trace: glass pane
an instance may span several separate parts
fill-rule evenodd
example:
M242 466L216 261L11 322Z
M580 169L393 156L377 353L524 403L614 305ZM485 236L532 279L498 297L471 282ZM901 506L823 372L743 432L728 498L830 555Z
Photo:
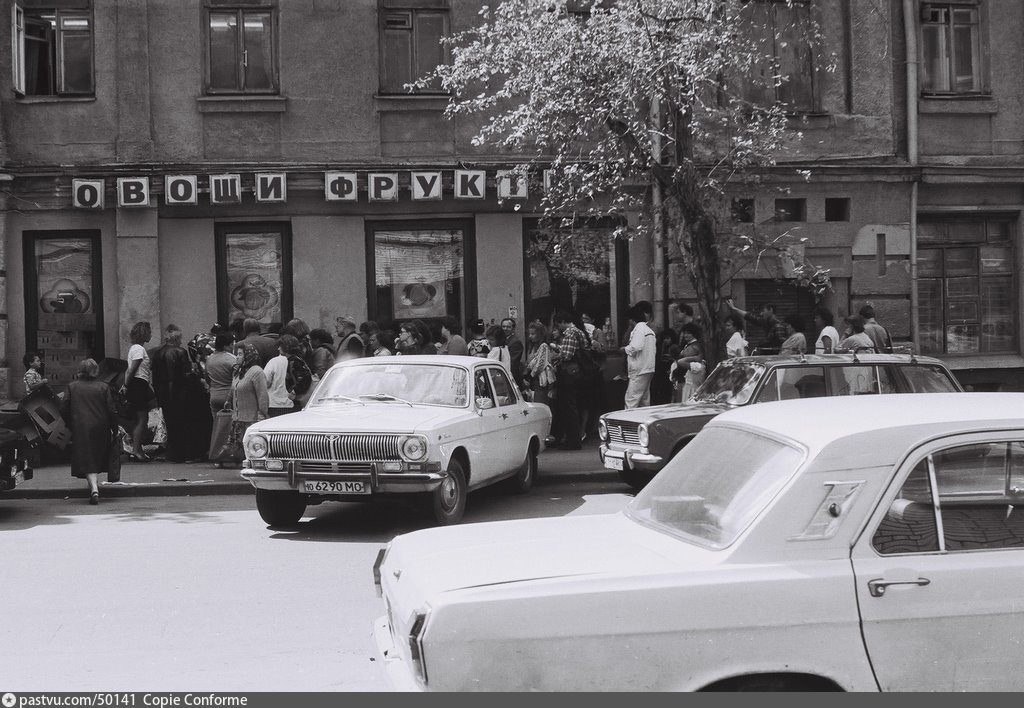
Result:
M946 281L946 293L948 298L972 298L977 296L980 279L975 277L973 278L948 278Z
M589 314L595 323L603 323L606 317L613 316L611 279L614 272L614 247L610 228L577 229L570 234L558 229L535 231L530 234L529 261L529 300L526 304L527 320L537 319L546 323L556 309Z
M412 81L412 30L397 29L385 29L383 40L383 53L382 90L393 93L405 93L404 85Z
M53 61L56 49L54 45L55 39L54 27L55 17L31 17L25 16L25 95L54 95L56 87L55 67Z
M943 310L942 281L937 279L931 280L921 279L918 286L919 298L919 333L922 353L931 354L938 354L943 352Z
M961 324L946 327L946 351L950 354L969 354L978 353L980 349L980 326L976 324Z
M981 274L992 273L1011 273L1013 266L1013 251L1012 247L986 246L980 248Z
M979 319L979 303L975 300L951 300L947 302L947 311L946 313L948 322L977 322Z
M927 91L950 91L948 51L946 45L945 27L940 25L923 25L922 30L921 89Z
M92 48L92 38L90 33L70 33L66 32L61 35L61 49L62 57L60 83L60 91L64 93L93 93Z
M981 351L987 353L1012 351L1016 341L1016 321L1013 306L1015 300L1012 278L987 278L982 280L981 291Z
M917 365L900 366L900 370L909 386L909 392L915 393L956 392L956 387L946 372L938 367Z
M950 248L945 250L944 254L945 258L945 275L948 277L961 276L976 276L978 273L978 248Z
M958 221L949 223L949 241L981 242L985 240L986 226L985 221Z
M437 66L444 63L445 59L444 50L440 42L445 33L446 16L441 13L430 13L423 12L415 14L415 45L416 63L413 69L414 79L418 79L428 74ZM431 84L431 89L440 90L440 82L436 80Z
M975 62L976 26L960 26L954 28L955 63L956 87L957 91L970 91L977 88L975 79L977 70Z
M227 321L232 321L237 318L254 318L262 324L283 321L282 298L284 290L283 245L282 234L275 232L235 233L226 235L225 248L226 274L220 277L226 277L229 297Z
M419 230L397 231L383 230L375 232L375 279L377 302L377 319L382 320L402 320L421 319L429 324L449 315L462 322L464 318L464 297L463 232L459 229L447 230Z
M872 540L873 547L882 555L894 554L932 552L939 551L934 509L931 494L927 463L926 459L918 463L909 475L896 499L891 503L889 509L876 530Z
M505 373L496 369L491 369L490 372L492 384L498 406L504 406L516 404L516 397L511 384Z
M243 14L244 30L244 55L245 69L244 89L249 90L270 90L274 88L273 71L272 40L272 22L270 13L256 13L248 12Z
M937 249L921 249L918 253L918 273L919 277L942 277L942 261L943 255L941 250Z
M233 90L239 89L238 82L238 67L240 61L237 30L237 16L233 13L216 13L210 12L209 42L210 41L209 55L210 89Z
M875 367L871 366L843 366L841 367L831 367L827 369L830 382L831 392L833 396L873 394L879 393L877 377Z

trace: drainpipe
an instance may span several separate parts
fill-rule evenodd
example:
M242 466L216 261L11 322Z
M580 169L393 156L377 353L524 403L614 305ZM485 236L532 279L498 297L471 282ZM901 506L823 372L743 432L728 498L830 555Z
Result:
M665 274L666 252L665 223L662 204L663 197L661 184L656 178L652 183L651 199L653 216L654 238L652 283L653 294L654 328L659 329L667 324L666 297L667 283ZM660 164L662 158L662 132L663 124L661 118L660 99L656 96L651 100L650 118L653 128L651 134L651 145L652 159Z
M907 161L912 168L918 166L918 53L916 28L917 24L917 4L915 0L903 0L903 13L906 53L906 99ZM917 220L919 175L914 174L911 186L910 213L910 232L911 330L912 342L916 351L920 351L919 338L919 322L918 311L919 307L917 245Z

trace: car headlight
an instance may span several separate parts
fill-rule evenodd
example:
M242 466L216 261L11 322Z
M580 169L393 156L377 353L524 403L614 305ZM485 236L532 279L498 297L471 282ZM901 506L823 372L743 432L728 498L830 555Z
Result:
M639 424L637 433L638 437L638 441L641 447L647 447L649 442L649 434L648 429L646 424Z
M600 441L607 441L608 437L607 425L604 419L600 418L597 425L597 430Z
M265 458L269 452L269 444L267 438L262 435L255 434L246 438L244 442L244 447L247 459L258 459Z
M425 437L417 435L404 437L401 441L400 446L401 456L407 461L414 462L422 460L427 454L427 441Z

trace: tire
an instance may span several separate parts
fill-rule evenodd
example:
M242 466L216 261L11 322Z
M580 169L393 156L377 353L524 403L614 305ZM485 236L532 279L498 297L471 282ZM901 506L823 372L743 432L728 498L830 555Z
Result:
M650 473L636 470L624 470L619 472L620 479L633 489L634 492L640 492L650 481L654 475Z
M285 491L267 490L256 488L256 501L257 509L262 519L270 526L290 526L296 524L304 513L307 504L305 499L298 491Z
M455 525L461 520L465 510L467 495L467 485L466 476L463 465L459 459L453 457L450 461L446 473L446 478L438 488L431 492L430 499L431 511L435 522L439 525Z
M537 445L531 441L524 461L517 472L516 475L509 479L509 483L514 493L521 494L529 492L533 486L536 479L538 468L538 458Z

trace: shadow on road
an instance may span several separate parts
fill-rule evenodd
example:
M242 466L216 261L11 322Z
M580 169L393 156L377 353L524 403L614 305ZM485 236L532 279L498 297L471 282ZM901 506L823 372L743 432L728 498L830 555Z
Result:
M0 532L8 530L23 530L41 526L71 524L78 517L100 515L109 516L115 521L125 522L157 519L185 524L218 522L217 513L227 511L252 511L255 519L259 523L252 497L247 495L232 496L138 497L117 497L101 498L100 504L95 506L89 505L86 499L75 497L59 499L0 499Z

